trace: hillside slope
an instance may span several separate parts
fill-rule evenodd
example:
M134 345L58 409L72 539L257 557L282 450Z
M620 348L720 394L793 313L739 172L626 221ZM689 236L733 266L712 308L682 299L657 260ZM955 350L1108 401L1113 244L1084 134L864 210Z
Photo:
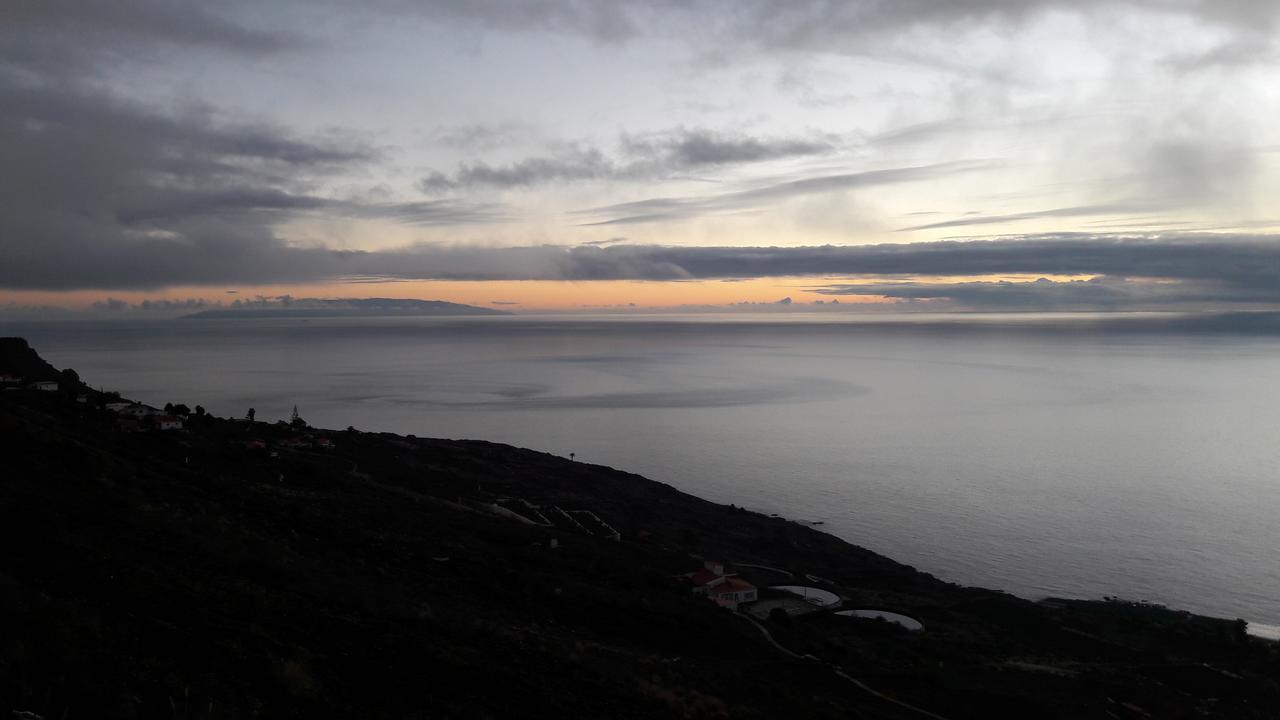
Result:
M1275 644L1247 637L1238 623L1126 603L1033 603L995 592L950 585L800 524L702 500L637 476L503 445L291 427L191 415L185 431L126 431L99 394L82 387L77 392L0 392L0 452L6 460L0 505L0 713L25 710L45 718L460 717L923 717L886 697L947 717L1274 717L1280 710L1280 661ZM821 612L754 623L692 595L685 578L705 558L731 561L757 585L800 581L833 590L851 606L893 609L922 620L924 633ZM547 526L519 519L531 507L590 512L621 535L616 541L566 523ZM789 577L751 566L783 568Z

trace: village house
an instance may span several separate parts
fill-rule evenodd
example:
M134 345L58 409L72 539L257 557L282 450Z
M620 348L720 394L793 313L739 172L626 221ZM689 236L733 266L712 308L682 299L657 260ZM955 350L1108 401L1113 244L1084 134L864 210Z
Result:
M758 598L758 590L754 585L739 578L733 573L726 573L723 563L712 561L706 561L703 568L689 576L695 594L704 595L721 606L736 610L740 603L755 602Z
M155 421L157 429L163 431L182 430L184 426L181 418L170 415L162 415L157 417Z
M119 413L135 404L128 401L113 401L105 404L105 409L111 412Z
M20 385L22 381L22 378L16 375L8 374L0 374L0 386Z
M59 388L59 383L56 381L36 381L28 385L29 388L34 390L48 392L56 392Z
M161 414L161 411L156 408L141 404L134 403L116 412L122 415L133 416L131 417L142 418Z

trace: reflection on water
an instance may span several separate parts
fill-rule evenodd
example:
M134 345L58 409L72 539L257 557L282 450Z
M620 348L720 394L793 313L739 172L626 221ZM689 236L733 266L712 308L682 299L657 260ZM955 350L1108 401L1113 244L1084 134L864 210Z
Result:
M1280 625L1280 522L1280 340L1268 315L1215 323L1177 317L1095 316L1068 319L1022 315L877 319L669 318L613 320L570 318L194 321L109 325L53 324L0 327L5 334L25 334L54 365L75 367L87 381L157 404L177 400L236 417L255 406L259 418L286 418L295 403L312 424L508 442L634 471L715 500L824 523L824 529L951 580L1002 588L1025 595L1124 596Z

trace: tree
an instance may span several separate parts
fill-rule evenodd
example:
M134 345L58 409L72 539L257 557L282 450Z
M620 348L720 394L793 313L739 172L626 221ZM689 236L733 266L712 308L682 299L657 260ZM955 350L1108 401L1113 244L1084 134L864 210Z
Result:
M254 422L256 412L254 408L250 408L247 413L246 419L251 423Z
M293 408L289 424L295 428L303 428L307 427L307 423L300 417L296 404Z
M200 405L195 406L195 412L196 416L202 418L206 416L206 410Z

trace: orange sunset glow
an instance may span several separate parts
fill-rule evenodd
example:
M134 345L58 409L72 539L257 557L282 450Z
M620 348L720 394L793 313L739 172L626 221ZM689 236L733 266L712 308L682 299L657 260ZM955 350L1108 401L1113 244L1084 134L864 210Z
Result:
M789 297L795 305L838 302L849 305L882 306L895 304L896 300L872 295L834 295L815 291L830 285L866 285L875 281L864 278L794 276L790 277L718 280L652 281L414 281L234 286L216 289L196 286L168 288L162 291L12 291L5 296L10 304L84 309L110 298L136 305L149 301L171 301L200 300L210 304L230 305L238 300L289 296L295 298L356 298L377 297L436 300L497 308L513 312L619 310L667 310L685 307L727 307L750 304L767 305ZM932 278L902 277L901 282L929 284L992 282L1028 283L1043 278L1056 282L1088 280L1091 276L1063 275L1040 276L1022 275L994 276L945 276Z

